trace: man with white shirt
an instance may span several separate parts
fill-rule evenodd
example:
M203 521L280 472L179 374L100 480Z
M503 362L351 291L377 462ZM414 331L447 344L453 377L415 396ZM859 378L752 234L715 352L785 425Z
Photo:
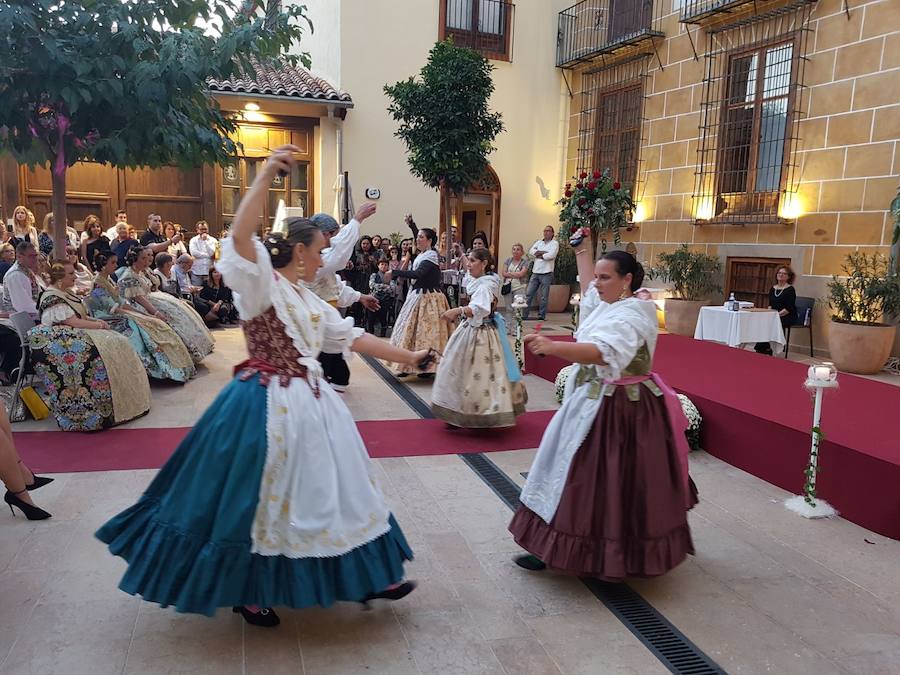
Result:
M190 274L191 279L194 285L203 287L209 274L209 270L213 263L218 246L218 241L213 237L209 235L209 225L204 219L196 224L197 235L192 238L189 243L189 253L195 259Z
M526 294L527 306L523 315L524 320L528 319L531 306L535 295L539 289L541 293L539 309L539 319L543 322L546 318L546 312L550 289L552 283L555 261L559 251L559 244L555 238L555 232L553 226L546 226L543 232L543 239L536 241L531 248L529 252L534 259L532 274L527 287Z
M359 302L368 309L376 312L379 308L379 302L371 295L364 295L350 287L336 273L345 268L352 255L360 234L361 223L375 212L377 206L370 201L361 206L349 224L341 227L333 217L326 213L316 213L309 219L317 225L325 237L327 247L321 252L322 264L317 273L315 281L304 284L317 295L336 308L347 307ZM322 351L319 356L325 378L337 392L344 392L349 383L350 371L341 353L329 353Z
M127 212L123 209L121 209L116 212L115 222L112 227L105 232L105 236L111 241L114 241L117 237L117 228L120 223L125 223L127 226ZM86 236L82 238L86 240Z

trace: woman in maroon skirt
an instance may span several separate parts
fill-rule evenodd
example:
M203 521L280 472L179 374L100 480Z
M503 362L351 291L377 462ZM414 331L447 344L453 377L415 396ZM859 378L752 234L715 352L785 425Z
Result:
M554 341L537 334L525 337L528 348L539 356L552 355L580 364L567 381L564 403L546 429L520 498L522 502L509 527L517 543L530 553L516 558L516 563L530 571L548 568L565 573L614 581L665 574L694 552L686 513L696 502L696 491L688 475L686 429L688 424L675 394L651 369L658 332L655 303L634 297L643 280L644 270L630 254L619 251L607 253L593 267L590 260L591 242L589 236L575 249L582 288L581 321L573 343Z

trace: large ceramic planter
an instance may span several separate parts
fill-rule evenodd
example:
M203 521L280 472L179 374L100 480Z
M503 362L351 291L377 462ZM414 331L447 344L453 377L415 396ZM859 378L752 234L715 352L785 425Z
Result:
M701 307L709 303L703 300L698 301L666 298L664 313L666 330L671 333L692 337L695 333Z
M880 372L891 353L897 327L882 324L874 325L862 325L830 321L829 325L828 338L830 355L835 365L840 371L859 374L874 374Z
M560 313L565 311L568 306L571 295L571 287L566 284L552 284L550 288L547 311L550 313Z

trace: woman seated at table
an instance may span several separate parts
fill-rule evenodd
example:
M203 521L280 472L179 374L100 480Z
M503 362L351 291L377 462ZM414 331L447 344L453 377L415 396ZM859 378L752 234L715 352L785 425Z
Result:
M42 293L38 305L41 324L30 331L28 337L36 374L43 380L48 402L60 428L66 431L92 431L120 424L145 414L150 408L150 389L142 363L126 338L111 329L105 321L91 318L81 299L73 293L75 274L73 266L67 260L52 263L50 274L51 286Z
M781 266L776 271L776 284L769 290L768 308L778 311L783 330L793 323L796 315L796 292L793 286L795 275L794 271L788 266ZM761 342L756 344L755 350L760 353L769 355L773 354L770 342Z
M213 351L215 341L197 312L185 302L159 290L159 281L149 272L154 252L149 248L135 247L129 251L126 261L126 269L118 279L118 288L121 296L136 310L161 319L173 328L187 348L194 362L199 363Z
M92 316L106 321L113 330L125 336L141 360L149 376L156 379L167 379L183 383L192 378L197 371L188 350L173 329L162 320L141 313L122 301L115 283L109 277L117 267L117 257L108 250L98 252L94 261L98 271L93 283L91 293L86 302Z

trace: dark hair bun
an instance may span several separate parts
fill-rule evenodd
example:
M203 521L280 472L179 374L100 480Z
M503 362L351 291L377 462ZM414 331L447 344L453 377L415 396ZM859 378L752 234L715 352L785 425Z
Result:
M136 262L145 249L141 246L133 246L128 252L125 257L125 263L129 268Z
M615 263L617 272L620 276L624 276L628 274L632 274L632 281L630 285L631 292L635 292L642 287L645 276L645 272L643 266L630 254L624 251L610 251L603 255L601 259L611 260Z
M282 268L287 266L293 258L293 246L285 239L284 234L280 233L271 233L266 236L263 243L270 257L273 267L278 268Z
M93 257L93 263L96 268L99 269L106 265L109 260L116 255L110 250L95 250Z

